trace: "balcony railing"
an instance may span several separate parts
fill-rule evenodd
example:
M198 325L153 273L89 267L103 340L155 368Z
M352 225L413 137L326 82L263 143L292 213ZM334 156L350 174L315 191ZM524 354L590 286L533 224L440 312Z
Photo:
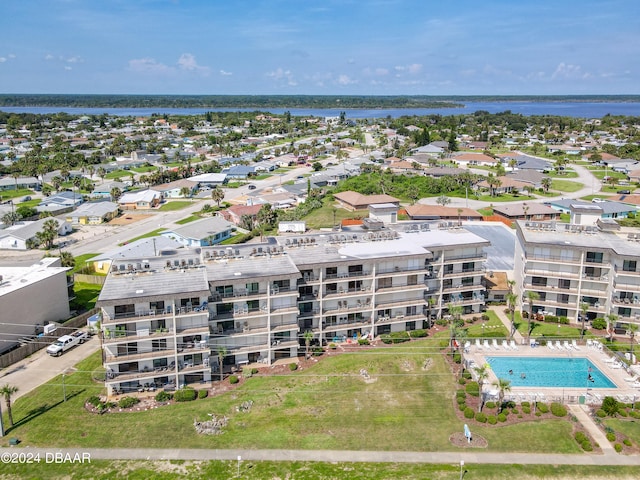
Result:
M236 289L232 292L227 292L223 293L217 292L212 292L210 298L212 302L219 302L223 301L227 299L240 298L255 297L266 296L267 294L266 289L257 290L248 290L245 288L240 289Z
M104 344L109 344L121 342L125 343L138 340L156 339L169 337L173 336L173 329L161 328L153 330L146 329L137 331L131 330L115 330L106 328L102 331L104 335L103 340Z
M464 269L460 271L450 271L444 270L443 272L443 276L445 277L449 277L462 276L472 274L480 274L484 273L484 269L480 267L481 268L465 269Z
M369 326L372 324L369 320L361 319L357 320L344 320L339 322L328 324L323 324L323 332L333 332L348 329Z
M640 275L640 270L635 269L631 270L618 265L614 265L614 268L615 272L621 275L631 275L635 276ZM631 267L626 267L629 268Z
M478 253L468 254L464 254L448 257L450 256L445 256L443 263L445 263L453 261L459 261L471 259L486 259L488 255L484 252L480 252Z

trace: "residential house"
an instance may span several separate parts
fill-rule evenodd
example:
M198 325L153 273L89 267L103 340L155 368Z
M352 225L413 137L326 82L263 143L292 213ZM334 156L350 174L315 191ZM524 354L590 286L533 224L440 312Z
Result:
M94 186L94 190L88 195L92 198L98 198L111 199L111 193L115 188L119 189L122 193L126 192L128 187L125 183L121 182L112 181L108 181Z
M8 175L0 178L0 191L5 190L24 189L41 190L41 184L40 180L35 177L21 177L15 178Z
M0 249L13 250L28 250L30 247L30 243L38 244L37 233L42 231L44 223L51 218L44 218L31 222L19 222L0 231ZM71 233L72 229L71 225L67 222L59 219L55 219L58 223L58 235L63 236Z
M496 165L499 161L497 159L487 155L479 153L460 153L452 157L451 160L461 166L486 166L491 167Z
M468 208L458 208L435 205L416 204L405 207L407 214L411 220L448 220L481 221L484 217L475 210Z
M161 196L159 192L152 190L142 190L138 191L123 194L118 203L123 210L147 210L158 206L161 200Z
M84 225L98 225L109 221L117 217L119 213L119 206L117 203L109 201L100 201L94 202L85 203L81 205L71 213L67 214L66 219L69 223L75 225L79 224Z
M387 194L375 195L365 195L352 191L346 191L334 194L334 198L338 202L340 206L348 210L361 210L368 209L369 205L381 203L392 203L399 207L400 200Z
M232 231L234 230L234 226L223 218L218 216L214 216L194 221L173 229L161 232L161 236L176 240L186 247L203 246L215 245L232 236Z
M227 175L222 173L205 173L190 177L189 180L197 183L201 187L206 186L211 187L220 186L224 185L227 181Z
M57 209L64 208L74 208L84 202L82 195L74 191L62 191L57 193L56 193L42 199L38 206L38 211L49 211L52 207Z
M234 165L223 169L221 173L226 174L228 179L239 179L244 180L251 176L254 176L256 173L255 167L246 165Z
M534 220L538 221L555 220L559 218L560 213L548 206L540 203L530 202L521 202L523 203L509 204L494 204L493 210L494 214L503 217L508 220Z
M608 197L608 200L621 202L626 204L635 206L638 209L640 209L640 194L635 194L619 194L614 196Z
M493 188L495 194L498 195L507 193L511 193L515 190L521 192L524 190L529 190L533 187L529 182L519 181L512 177L504 175L497 178L500 180L500 185ZM478 187L485 189L490 191L492 188L486 179L481 181L477 183Z
M626 204L621 202L611 201L607 201L598 203L594 203L575 199L561 199L559 200L551 200L544 203L552 208L566 214L571 214L571 223L584 224L594 224L597 219L614 218L627 218L630 213L635 213L637 210L635 206ZM576 212L589 212L597 217L589 223L580 220L580 216Z
M198 182L194 181L191 179L180 179L171 182L150 187L150 190L158 192L162 198L187 198L192 196L197 190L198 186ZM190 193L187 195L183 194L183 189L187 189Z
M506 272L490 271L485 274L482 280L486 290L486 298L488 302L505 302L510 291L510 289Z
M258 203L253 205L234 205L220 212L224 219L238 226L241 226L243 217L248 216L255 222L258 214L263 205Z

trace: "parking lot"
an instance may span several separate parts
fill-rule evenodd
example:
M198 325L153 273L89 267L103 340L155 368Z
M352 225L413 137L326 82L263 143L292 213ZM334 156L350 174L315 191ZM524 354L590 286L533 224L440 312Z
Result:
M515 231L502 224L498 223L473 222L464 224L465 229L491 242L491 246L486 248L487 257L486 266L487 270L503 271L506 270L513 270L514 266L515 243L516 239L515 235Z

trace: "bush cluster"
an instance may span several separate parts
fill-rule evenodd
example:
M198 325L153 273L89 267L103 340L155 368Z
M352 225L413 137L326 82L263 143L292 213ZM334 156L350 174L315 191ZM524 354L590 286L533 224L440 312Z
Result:
M531 407L529 406L522 406L522 412L525 414L530 414L531 412Z
M159 391L155 396L155 400L158 402L165 402L170 401L173 397L173 395L165 391Z
M626 438L623 440L623 444L626 446L631 447L632 445L632 443L630 439Z
M581 448L585 451L592 451L593 447L590 441L586 435L583 432L579 431L574 434L574 437L577 443L580 444Z
M596 318L592 320L591 325L593 329L602 330L606 328L607 323L605 319L603 318Z
M599 408L596 412L596 416L600 418L603 418L607 416L606 412L604 410L600 409Z
M294 371L298 369L298 364L296 363L290 363L289 366L290 371ZM236 381L235 383L237 383Z
M192 401L196 399L197 393L195 389L191 388L182 388L184 389L177 390L174 395L175 402L181 402Z
M552 414L557 417L563 417L567 415L567 410L565 406L560 403L558 403L554 402L553 404L552 402L550 409Z
M475 413L473 409L469 407L466 407L464 410L464 417L468 419L470 419L474 418Z
M489 401L485 403L485 407L491 409L496 408L496 403L493 401Z
M132 397L126 396L121 398L118 402L118 407L123 408L130 408L139 403L141 401L136 397Z
M466 393L472 396L477 397L479 396L479 386L477 382L469 382L465 385L465 389Z
M487 421L488 420L486 415L482 412L477 412L475 415L475 420L481 423L486 423Z
M393 332L381 335L380 338L383 343L388 344L393 344L402 343L406 342L410 340L409 333L406 331L402 331L398 332Z
M362 338L358 339L358 344L361 345L370 345L370 343L368 339L366 338Z
M204 389L200 390L198 390L197 397L199 399L203 399L207 397L208 395L208 390Z
M502 423L506 422L507 418L507 416L504 411L497 416L498 421Z
M607 432L609 433L606 433L606 437L608 441L612 442L616 440L616 436L615 433L611 432Z
M622 444L616 443L614 446L615 451L618 453L622 452L623 448Z
M544 403L538 403L537 406L538 411L543 414L545 414L549 412L549 406Z
M239 380L238 376L234 375L231 375L229 378L230 385L231 384L236 384L240 381ZM290 365L294 365L296 364L292 364Z
M423 338L428 336L428 331L425 329L419 329L411 331L410 332L410 337L413 338Z
M489 415L487 418L489 424L492 425L496 425L497 421L497 419L495 415Z
M99 397L94 395L94 396L89 397L87 400L88 403L95 407L97 407L102 403Z

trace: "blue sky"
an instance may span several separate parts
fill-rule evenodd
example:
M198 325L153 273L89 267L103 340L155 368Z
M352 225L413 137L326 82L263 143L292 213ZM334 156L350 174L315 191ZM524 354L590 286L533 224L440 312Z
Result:
M640 94L640 2L636 0L490 0L480 1L378 0L28 0L4 2L0 23L0 93L233 94L320 94L395 95Z

